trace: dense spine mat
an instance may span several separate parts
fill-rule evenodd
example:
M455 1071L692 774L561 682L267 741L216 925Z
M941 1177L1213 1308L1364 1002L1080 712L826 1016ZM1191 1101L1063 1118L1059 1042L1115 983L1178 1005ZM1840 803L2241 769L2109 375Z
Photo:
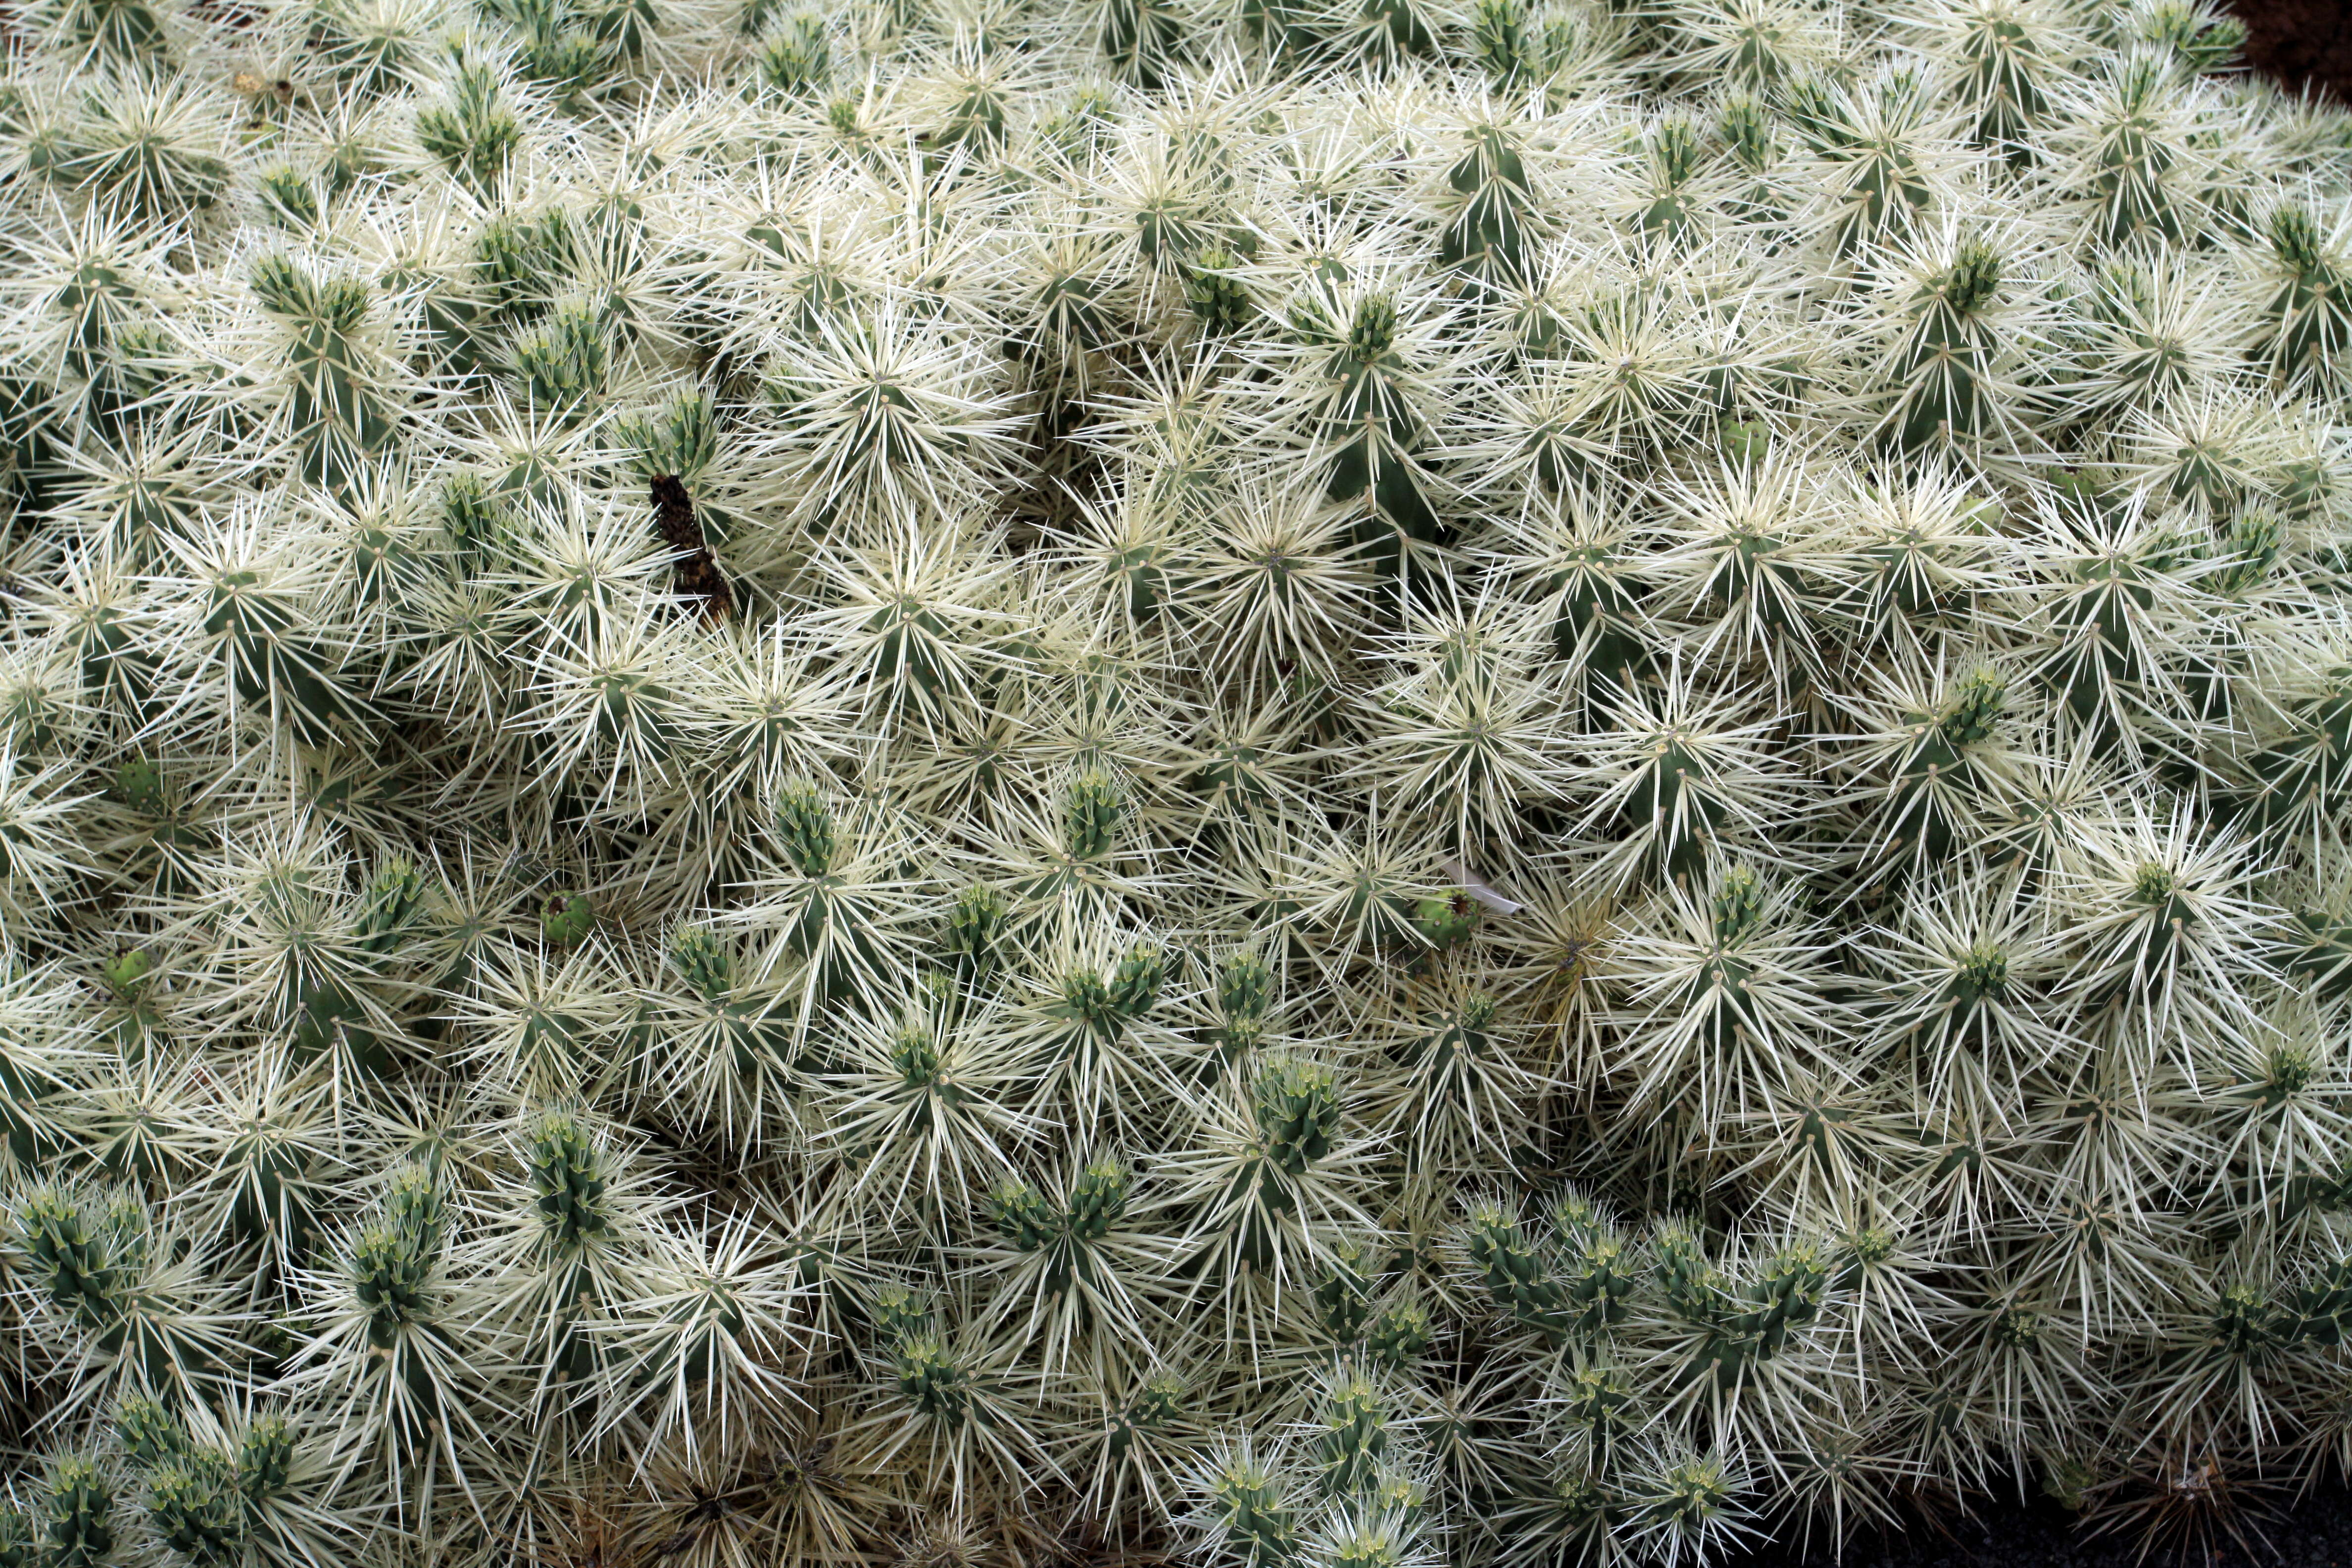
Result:
M2334 1476L2352 1452L2352 121L2238 72L2238 26L2182 0L26 0L0 79L0 1565L681 1567L1191 1561L1247 1568L1693 1568L1758 1540L1825 1550L1918 1502L2045 1494L2105 1522L2210 1538L2245 1490Z

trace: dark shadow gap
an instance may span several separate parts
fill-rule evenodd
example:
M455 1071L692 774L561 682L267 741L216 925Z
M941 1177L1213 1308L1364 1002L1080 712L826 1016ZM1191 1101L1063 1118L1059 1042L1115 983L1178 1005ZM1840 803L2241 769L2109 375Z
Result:
M2248 64L2292 93L2306 89L2339 104L2352 104L2352 0L2230 0L2229 8L2248 28L2245 56Z

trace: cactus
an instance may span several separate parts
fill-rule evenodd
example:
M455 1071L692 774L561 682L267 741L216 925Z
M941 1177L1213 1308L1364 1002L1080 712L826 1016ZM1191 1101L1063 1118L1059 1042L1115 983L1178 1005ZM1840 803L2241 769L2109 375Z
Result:
M87 1458L69 1456L61 1458L49 1469L42 1497L41 1561L69 1568L93 1568L108 1560L114 1549L113 1512L115 1500L112 1489L96 1466Z
M0 359L0 1563L446 1563L637 1557L805 1564L1156 1549L1252 1564L1716 1563L1756 1540L1833 1550L1909 1492L1965 1500L2025 1477L2088 1518L2162 1458L2157 1516L2243 1473L2300 1485L2343 1454L2352 1140L2341 1083L2352 983L2352 227L2344 118L2233 69L2243 31L2203 1L1127 0L678 6L654 0L37 0L0 69L11 334Z

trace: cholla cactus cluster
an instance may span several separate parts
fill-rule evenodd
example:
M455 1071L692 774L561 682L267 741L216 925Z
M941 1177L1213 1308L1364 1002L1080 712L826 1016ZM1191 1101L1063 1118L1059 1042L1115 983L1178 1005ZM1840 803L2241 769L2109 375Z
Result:
M1918 1501L2021 1491L2195 1523L2250 1482L2299 1483L2351 1459L2352 506L2352 123L2233 73L2234 25L2185 0L27 0L0 82L0 467L9 514L0 644L2 1564L1024 1563L1166 1553L1259 1568L1703 1563L1761 1536L1825 1546Z

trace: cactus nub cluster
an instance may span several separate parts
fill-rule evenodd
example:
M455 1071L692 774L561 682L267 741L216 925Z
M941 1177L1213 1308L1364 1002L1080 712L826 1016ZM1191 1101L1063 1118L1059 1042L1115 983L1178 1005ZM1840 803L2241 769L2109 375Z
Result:
M2232 1496L2344 1473L2352 1436L2352 118L2240 71L2241 26L2200 0L23 0L0 71L0 1568L1197 1563L1203 1568L1700 1568L1761 1541L1823 1549L1922 1510L2039 1492L2105 1525L2210 1542Z

